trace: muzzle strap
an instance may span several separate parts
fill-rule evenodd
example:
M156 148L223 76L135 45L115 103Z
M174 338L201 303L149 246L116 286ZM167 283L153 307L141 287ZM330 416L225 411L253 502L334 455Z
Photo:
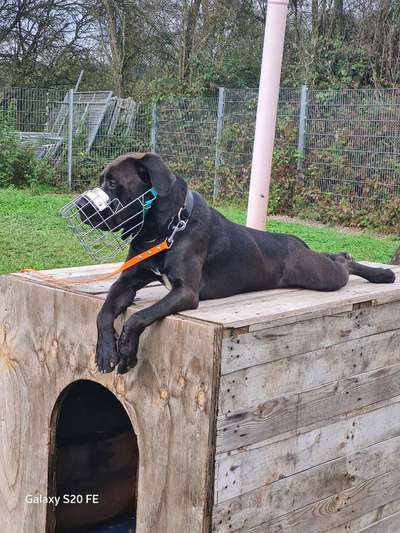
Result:
M146 213L151 207L153 203L156 199L158 197L158 193L154 187L152 187L148 192L152 194L153 196L154 197L146 200L145 199L144 205L144 209Z

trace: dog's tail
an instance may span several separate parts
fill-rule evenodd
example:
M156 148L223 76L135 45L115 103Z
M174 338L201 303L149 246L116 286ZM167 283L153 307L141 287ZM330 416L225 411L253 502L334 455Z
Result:
M348 265L349 269L349 273L363 278L367 280L372 283L394 283L396 276L394 272L390 269L386 268L372 267L361 264L354 261L351 261Z

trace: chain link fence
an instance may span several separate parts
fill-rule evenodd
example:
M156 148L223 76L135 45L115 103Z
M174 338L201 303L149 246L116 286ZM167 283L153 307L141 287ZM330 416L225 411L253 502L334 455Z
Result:
M62 179L75 189L85 188L96 181L101 170L109 161L124 152L137 151L153 151L161 154L173 169L190 180L191 185L209 198L243 200L248 191L257 103L257 90L247 89L242 90L220 89L216 97L170 98L157 103L138 103L129 98L117 98L109 91L44 90L40 89L2 88L0 92L0 112L12 113L20 139L34 147L38 158L47 158ZM307 188L318 190L336 199L345 197L357 207L373 200L378 203L400 195L400 89L323 91L304 88L280 90L275 148L279 157L291 157L294 162L291 168Z
M0 88L0 111L1 125L11 127L16 131L19 139L41 159L47 158L56 169L59 176L63 181L67 180L65 144L68 134L67 126L69 110L65 89L54 89L50 90L31 88Z
M358 89L356 90L330 91L308 90L305 105L306 124L304 133L305 141L305 182L307 186L316 188L337 198L345 197L350 198L355 206L362 206L366 200L374 199L378 204L389 198L399 196L400 192L400 89Z

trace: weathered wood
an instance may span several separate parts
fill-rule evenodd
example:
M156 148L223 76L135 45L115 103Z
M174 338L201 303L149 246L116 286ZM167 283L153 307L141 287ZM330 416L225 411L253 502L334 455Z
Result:
M221 373L225 374L245 368L269 362L293 355L297 355L352 340L399 328L400 301L382 305L354 310L333 315L330 311L322 317L275 327L271 325L267 328L250 333L235 335L224 339L221 357Z
M208 462L204 487L205 491L203 513L204 513L202 533L210 533L212 526L213 507L215 496L214 492L215 480L215 463L216 447L217 425L218 401L220 381L220 367L221 363L220 358L223 333L222 327L214 329L213 364L213 373L211 381L211 387L209 394L211 399L209 415L210 419L210 427L208 441Z
M390 439L378 442L356 452L347 458L347 472L354 479L362 481L375 477L385 472L391 471L399 468L400 447L400 435Z
M325 533L347 533L348 531L356 533L360 533L363 529L376 523L400 511L400 500L396 500L394 501L379 507L345 523L337 527L330 529ZM378 532L381 533L386 533L385 529Z
M359 531L359 533L399 533L400 529L400 512L385 518Z
M221 377L220 395L219 402L220 414L233 414L251 409L268 400L288 394L307 390L331 382L385 366L393 365L400 362L400 330L395 330L334 345L326 348L260 365L230 373Z
M374 285L354 276L343 290L328 294L292 288L243 294L230 298L201 302L198 309L186 311L150 326L141 338L138 367L126 375L98 375L94 366L95 317L113 280L97 281L96 276L115 270L114 264L47 271L67 285L63 288L49 287L33 274L15 275L0 279L0 368L0 516L6 532L44 531L46 509L26 505L23 495L34 491L47 495L47 463L54 441L54 421L58 395L71 383L79 379L89 379L104 385L118 397L128 414L139 440L138 533L174 532L207 533L212 529L219 533L238 531L258 533L344 533L348 532L391 533L399 531L400 489L400 276L393 285ZM128 315L157 301L167 293L165 288L156 283L139 291L136 300L116 325L119 331ZM85 280L85 284L67 286L68 280Z
M351 518L363 515L370 508L384 505L398 498L400 487L400 470L395 470L346 489L339 493L283 516L267 524L263 523L257 526L243 530L253 533L280 533L284 531L288 533L298 533L302 531L310 533L325 533L331 528L345 523ZM379 533L387 533L384 529L378 529Z
M329 496L333 493L338 493L351 486L351 481L346 472L346 458L342 458L328 462L290 477L281 479L220 503L215 507L213 520L214 524L214 530L220 533L227 533L253 527L265 522L269 522L276 518L289 512Z
M399 276L395 284L381 285L372 284L351 275L348 285L339 291L328 293L296 289L281 289L244 294L225 299L200 302L199 309L184 311L180 315L235 328L286 319L300 319L305 316L309 317L315 314L321 316L327 311L332 313L352 310L353 305L364 302L370 302L377 304L400 300L400 267L392 266ZM57 277L84 277L84 269L91 268L90 276L111 271L115 265L108 264L90 267L82 267L44 271ZM21 277L31 277L35 279L35 275L17 274ZM96 289L95 282L93 290L98 293L103 292ZM69 289L78 291L79 287Z
M351 277L350 282L342 289L336 292L324 293L314 291L298 290L277 295L275 299L268 298L266 302L259 300L240 306L226 306L209 309L204 305L193 311L186 311L184 316L190 316L219 323L227 327L237 328L257 323L278 321L290 317L295 317L299 319L304 315L323 311L332 313L342 312L346 309L350 311L353 305L365 302L371 302L375 305L400 300L400 278L394 284L382 285L372 284L358 278ZM399 267L394 267L398 274L400 271ZM272 295L275 291L269 291Z
M400 512L385 518L361 530L359 533L399 533L400 529Z
M120 399L132 422L139 443L138 533L161 531L203 531L204 507L208 499L209 449L214 423L215 381L214 351L218 349L218 327L172 316L148 329L140 342L139 363L135 370L123 376L97 374L94 364L94 352L96 336L94 319L102 302L95 298L29 283L19 278L0 278L1 298L0 307L0 418L2 422L0 438L0 513L3 530L8 533L45 531L46 506L28 505L24 499L27 494L47 494L47 465L49 449L50 422L53 408L59 395L67 385L79 379L94 380L110 389Z
M218 475L216 482L217 499L218 503L255 489L265 484L271 483L281 478L290 476L319 464L344 456L390 438L400 435L400 404L398 400L396 403L303 433L259 447L247 448L225 454L217 455Z
M268 523L294 510L303 508L324 498L341 492L366 480L374 478L396 469L399 465L400 437L395 437L349 455L329 461L296 474L265 485L246 493L225 501L216 506L214 516L214 528L220 533L226 533L246 528L250 529L262 523ZM371 464L370 472L367 468Z
M321 387L303 392L284 396L259 404L248 412L219 416L218 420L217 441L217 452L224 452L266 440L285 433L311 425L317 425L319 421L324 424L331 423L343 415L347 416L356 414L360 410L376 402L395 397L400 393L400 365L394 365L329 383Z
M101 294L106 294L112 285L117 279L118 275L106 280L97 280L96 278L114 272L121 263L115 264L108 264L78 267L71 269L55 269L20 273L11 275L22 279L46 286L52 286L76 293ZM157 287L161 288L161 283L153 282L144 288ZM160 290L153 295L155 300L161 295Z

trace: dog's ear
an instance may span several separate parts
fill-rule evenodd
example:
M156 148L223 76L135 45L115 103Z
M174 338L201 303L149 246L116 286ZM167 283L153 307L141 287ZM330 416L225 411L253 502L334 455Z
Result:
M160 196L167 196L176 180L175 176L168 167L158 155L151 153L146 153L140 158L140 162L148 172L150 179L152 185Z

